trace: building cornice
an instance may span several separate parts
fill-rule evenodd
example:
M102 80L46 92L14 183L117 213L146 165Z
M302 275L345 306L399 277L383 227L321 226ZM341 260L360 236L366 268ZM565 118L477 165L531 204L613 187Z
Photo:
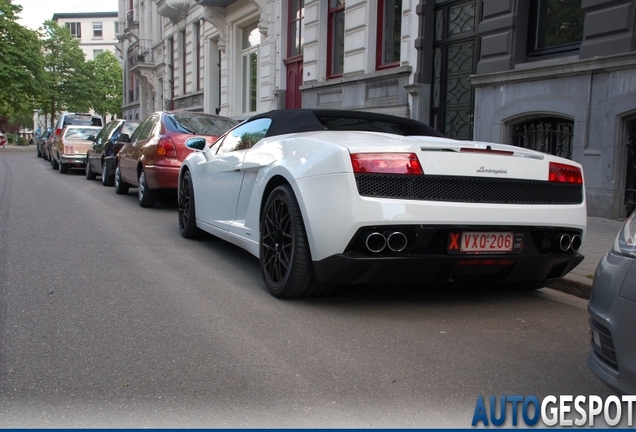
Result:
M527 63L519 64L515 70L478 75L471 75L470 80L471 84L475 87L479 87L516 82L524 82L583 75L598 71L605 71L609 72L636 68L636 52L610 56L596 57L590 59L580 60L576 57L571 57L540 62Z

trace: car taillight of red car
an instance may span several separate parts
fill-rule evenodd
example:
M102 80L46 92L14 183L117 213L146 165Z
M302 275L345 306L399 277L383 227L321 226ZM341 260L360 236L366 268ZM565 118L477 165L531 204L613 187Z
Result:
M157 145L157 154L163 157L170 158L177 158L177 152L174 143L170 137L166 136L162 136L159 141Z

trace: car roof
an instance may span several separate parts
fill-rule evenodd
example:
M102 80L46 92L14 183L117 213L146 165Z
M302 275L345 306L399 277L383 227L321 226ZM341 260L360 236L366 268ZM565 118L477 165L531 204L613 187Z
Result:
M294 109L292 110L274 110L251 117L248 121L263 118L268 118L272 120L266 136L273 136L294 133L327 130L358 131L370 131L391 133L406 136L413 135L443 137L445 136L424 123L414 120L396 116L371 112L330 109Z

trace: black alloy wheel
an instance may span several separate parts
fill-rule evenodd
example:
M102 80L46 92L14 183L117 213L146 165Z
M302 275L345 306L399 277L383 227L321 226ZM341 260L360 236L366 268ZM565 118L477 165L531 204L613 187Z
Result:
M284 184L275 188L267 199L261 218L260 229L260 264L262 275L268 290L273 296L282 298L299 297L306 297L329 294L333 287L317 283L315 276L306 233L300 209L291 185Z
M192 239L198 238L201 233L199 229L196 225L196 211L194 193L190 171L186 170L181 178L178 199L178 209L179 227L181 235L185 238Z

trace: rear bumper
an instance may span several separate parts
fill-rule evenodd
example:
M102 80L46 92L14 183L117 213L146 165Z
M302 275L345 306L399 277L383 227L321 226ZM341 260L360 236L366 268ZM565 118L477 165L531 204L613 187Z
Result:
M179 166L169 166L161 165L145 166L144 169L148 185L152 189L172 189L176 190L178 185L178 179L180 168L180 163Z
M427 286L451 283L482 284L524 284L562 277L578 265L584 258L580 253L566 254L551 253L536 255L486 255L460 256L438 255L370 258L343 254L335 255L314 263L316 277L321 283L381 285L385 286L418 285Z
M85 166L86 160L85 156L83 155L71 155L63 154L61 155L60 156L60 163L62 164L66 164L76 166Z

